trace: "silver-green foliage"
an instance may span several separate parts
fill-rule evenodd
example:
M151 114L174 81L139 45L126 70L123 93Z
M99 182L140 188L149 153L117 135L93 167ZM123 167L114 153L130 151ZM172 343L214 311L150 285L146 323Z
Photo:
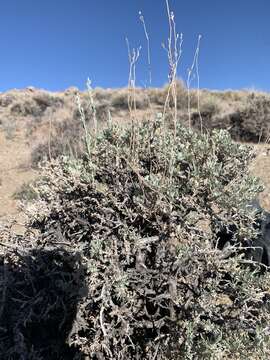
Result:
M64 244L81 253L86 269L85 275L88 293L78 307L78 317L68 341L91 359L228 359L267 358L269 354L269 276L267 272L261 274L258 267L246 256L247 249L259 232L251 225L256 221L256 216L246 205L262 190L258 180L248 174L248 165L252 157L249 147L234 143L226 131L214 131L212 135L196 133L179 125L175 131L165 128L161 122L144 122L136 127L122 129L115 126L106 129L93 141L89 141L88 156L80 160L62 158L47 164L39 184L39 199L29 210L29 226L39 229L38 245L56 247ZM234 229L230 244L224 250L218 247L221 229Z

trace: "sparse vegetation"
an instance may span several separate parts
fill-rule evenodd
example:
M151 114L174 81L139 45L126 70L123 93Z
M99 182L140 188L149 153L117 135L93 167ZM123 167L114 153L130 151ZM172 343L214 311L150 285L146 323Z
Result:
M13 196L14 199L19 200L23 202L29 202L34 200L37 199L37 191L36 191L34 186L34 182L29 182L31 183L24 183L19 190L14 193Z
M15 91L0 95L1 111L1 121L0 126L5 132L8 138L13 139L17 129L23 121L28 139L39 139L35 144L35 148L46 149L49 135L48 130L51 121L52 132L57 138L65 139L64 143L73 143L71 147L75 146L74 142L80 140L80 126L74 125L79 123L80 115L74 101L75 95L79 93L78 89L72 88L63 93L55 94L31 88L27 90ZM270 105L269 94L251 91L227 91L223 92L200 90L200 109L203 119L203 128L210 130L217 128L228 130L234 140L248 142L269 141L269 114ZM96 107L96 116L99 124L107 122L110 115L121 122L127 122L128 110L129 88L109 90L97 88L93 91ZM142 119L149 116L148 112L150 107L152 113L162 112L168 92L168 85L161 88L136 89L135 94L136 107L138 111L137 116ZM187 117L188 93L183 81L176 80L176 91L178 114L178 121L184 124L188 123ZM200 121L197 104L197 95L195 90L190 90L191 122L193 127L200 129ZM91 121L91 110L88 103L87 92L80 94L87 121ZM172 109L174 100L171 95L169 99L169 104ZM66 145L61 150L57 151L57 155L63 151L69 151ZM39 156L33 155L33 159L42 158L41 152ZM60 129L67 133L59 133ZM43 154L48 157L48 151ZM170 114L169 109L166 114ZM77 136L73 136L75 131Z

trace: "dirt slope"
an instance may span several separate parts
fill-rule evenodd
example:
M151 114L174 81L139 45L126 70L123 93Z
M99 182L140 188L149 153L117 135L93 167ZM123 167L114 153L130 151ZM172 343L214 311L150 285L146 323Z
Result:
M252 174L258 176L262 181L265 187L265 188L264 192L260 194L260 201L262 206L269 211L270 211L270 145L268 144L258 144L254 146L257 155L250 168Z
M14 216L17 212L17 203L13 196L14 193L25 183L27 183L33 179L36 173L29 165L29 160L31 151L31 147L26 141L23 132L17 132L13 139L7 139L3 131L1 131L0 134L0 202L0 218L4 218L8 216Z

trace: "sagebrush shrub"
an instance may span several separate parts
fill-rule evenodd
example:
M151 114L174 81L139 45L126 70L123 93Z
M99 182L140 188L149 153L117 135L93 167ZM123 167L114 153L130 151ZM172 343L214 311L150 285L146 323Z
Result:
M176 131L168 129L158 120L123 129L113 126L106 129L96 138L91 138L90 152L82 159L60 158L47 164L37 185L39 198L28 207L29 221L28 227L37 247L66 247L69 251L79 253L82 260L87 293L80 301L77 308L77 315L67 341L71 347L90 359L232 359L263 358L270 356L268 324L270 319L269 306L269 276L267 272L261 274L258 267L248 258L246 248L250 247L259 232L252 225L257 215L252 212L247 205L261 189L258 180L249 175L247 168L252 156L248 147L233 143L227 131L214 131L212 136L199 134L178 125ZM219 247L221 229L234 229L231 243L224 249ZM25 348L34 348L30 338L22 338ZM31 325L31 317L28 313L26 328ZM9 352L15 349L17 340L13 338L13 348ZM39 232L33 237L33 229Z

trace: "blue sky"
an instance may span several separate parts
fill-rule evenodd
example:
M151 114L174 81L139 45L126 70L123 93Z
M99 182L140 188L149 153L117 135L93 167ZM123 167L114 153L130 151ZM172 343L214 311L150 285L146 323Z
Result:
M73 85L84 89L87 77L91 78L94 87L121 87L127 85L128 65L125 37L128 36L131 47L143 46L138 63L137 85L144 86L148 78L146 44L142 25L139 20L138 12L142 10L150 36L151 48L153 86L161 86L166 82L168 69L166 54L160 45L168 37L168 27L166 13L165 0L2 0L0 10L0 32L1 36L0 67L0 92L8 89L32 86L53 90L61 90ZM270 0L170 0L171 8L175 14L178 31L184 33L183 52L178 75L185 79L195 51L198 35L202 33L199 67L201 88L224 89L252 88L270 90L270 27L269 22Z

